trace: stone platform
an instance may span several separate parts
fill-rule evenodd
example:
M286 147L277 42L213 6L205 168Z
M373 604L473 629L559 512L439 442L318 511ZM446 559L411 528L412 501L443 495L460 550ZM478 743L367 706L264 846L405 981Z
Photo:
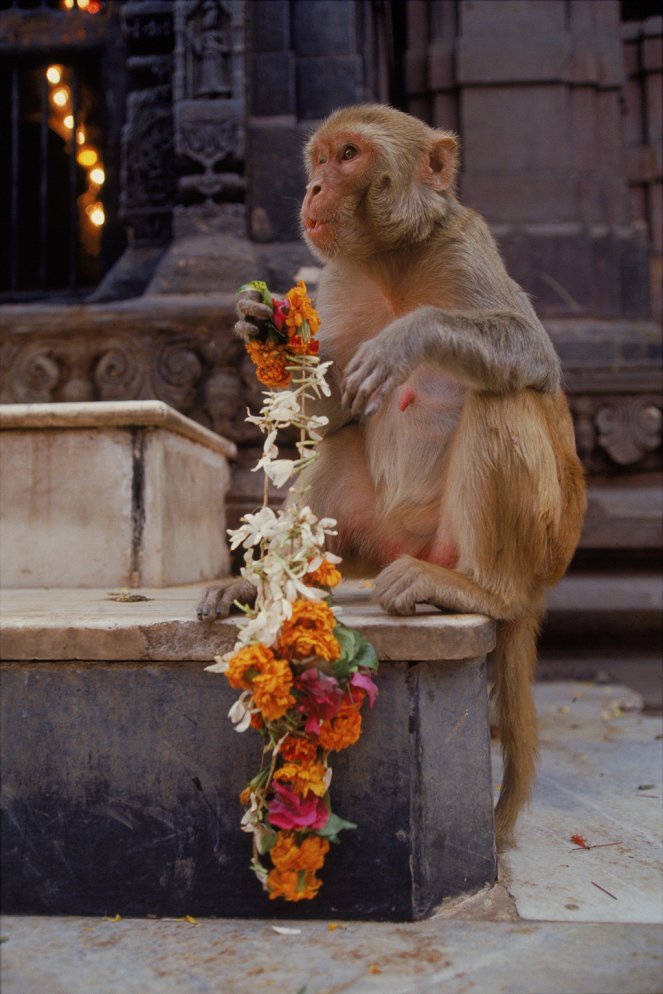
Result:
M237 796L257 767L261 745L253 732L238 736L225 716L236 695L220 675L204 672L207 662L234 644L234 626L224 622L205 627L193 618L199 586L141 590L137 601L103 590L2 590L3 808L3 903L6 911L20 913L162 915L341 917L382 920L416 920L428 915L447 897L478 890L496 878L485 657L494 644L494 624L484 617L447 615L428 609L407 620L387 616L369 602L369 591L360 584L348 584L335 599L341 618L372 641L382 663L376 707L365 715L365 732L357 745L333 758L335 811L359 824L328 857L325 884L313 907L285 907L268 900L249 870L250 837L238 830L242 811Z
M0 581L4 587L93 587L106 584L163 586L204 580L228 572L229 561L225 532L225 499L230 480L228 460L237 454L235 445L157 400L0 405L0 446L1 474Z

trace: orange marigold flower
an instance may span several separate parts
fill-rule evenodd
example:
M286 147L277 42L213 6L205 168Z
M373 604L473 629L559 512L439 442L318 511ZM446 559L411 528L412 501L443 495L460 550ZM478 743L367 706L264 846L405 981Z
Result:
M303 581L308 585L331 588L336 586L341 580L342 576L339 570L331 563L324 559L321 564L316 570L306 574Z
M297 735L291 735L286 738L281 747L281 754L286 762L296 762L304 764L315 762L317 755L318 748L316 743L305 737Z
M274 780L281 780L289 783L294 791L305 798L310 792L321 798L327 791L327 785L325 781L325 768L323 763L313 763L305 765L294 763L287 763L274 774Z
M275 867L281 871L305 870L313 873L322 867L326 855L330 847L329 841L316 835L310 835L303 840L300 846L296 844L294 832L286 832L280 831L277 836L277 841L270 851L269 855Z
M290 307L285 322L290 334L296 333L303 323L307 322L313 335L318 332L320 325L319 317L308 295L304 281L300 281L285 295Z
M251 797L252 791L250 786L248 786L240 793L239 798L242 805L248 807L251 802Z
M317 355L319 351L319 340L311 338L308 342L304 340L298 334L292 334L288 340L288 348L290 352L296 355Z
M274 658L269 664L264 666L260 674L253 678L251 686L255 705L261 712L264 720L273 721L280 719L295 703L295 699L290 692L293 680L293 674L287 660Z
M270 343L263 343L254 339L246 343L245 347L256 368L256 376L261 383L271 388L286 388L290 383L292 378L291 374L286 368L288 360L284 349Z
M330 632L295 627L280 635L278 644L280 653L295 659L304 659L311 656L317 656L329 661L337 659L341 653L341 648L335 637Z
M358 710L351 705L343 705L336 716L330 720L323 720L320 724L319 741L322 747L331 751L339 751L352 745L360 738L362 723L362 717Z
M284 622L280 631L277 647L280 654L289 658L302 659L311 656L319 656L329 661L339 658L342 649L332 633L336 620L332 611L326 603L299 599L292 604L292 617Z
M296 902L302 900L309 900L315 898L322 882L316 877L314 873L302 871L283 871L274 868L268 875L267 884L270 899L283 898L288 901Z
M274 660L274 655L271 649L260 643L242 647L230 660L225 675L231 687L235 689L250 689L251 684L246 674L251 670L255 670L259 673Z

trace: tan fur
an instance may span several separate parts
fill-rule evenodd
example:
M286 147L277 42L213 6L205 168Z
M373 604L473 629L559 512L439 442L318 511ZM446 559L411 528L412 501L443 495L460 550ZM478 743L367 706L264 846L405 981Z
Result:
M536 721L530 686L536 662L536 636L545 605L545 590L564 574L577 543L585 504L583 474L575 450L571 418L561 390L558 358L525 293L508 275L484 219L458 202L452 190L458 148L455 137L386 107L367 105L336 112L314 135L305 149L310 182L302 208L303 232L312 248L326 261L318 297L322 351L338 365L333 399L324 406L331 422L311 479L310 502L316 512L338 518L338 552L368 574L378 573L374 588L379 602L391 613L411 613L420 601L454 610L485 613L498 620L495 687L505 764L504 786L495 817L500 842L509 841L519 809L529 796L535 773ZM405 390L414 399L403 408ZM449 547L458 555L447 562Z

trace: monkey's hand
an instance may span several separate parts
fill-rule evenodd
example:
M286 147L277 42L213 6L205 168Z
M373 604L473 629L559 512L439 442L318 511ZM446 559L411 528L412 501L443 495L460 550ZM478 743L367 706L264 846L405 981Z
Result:
M244 290L239 294L236 306L236 311L238 319L234 326L234 332L245 342L260 333L260 324L271 320L274 310L268 305L264 303L261 293L256 290Z
M395 323L374 338L362 344L345 369L342 386L342 405L356 418L362 414L369 416L376 411L392 390L404 383L417 363L417 354L408 335L401 334Z
M205 622L211 622L217 619L223 619L229 616L236 601L242 604L251 605L255 602L256 588L249 581L242 578L238 578L225 585L214 586L206 588L200 601L197 606L196 611L198 619Z

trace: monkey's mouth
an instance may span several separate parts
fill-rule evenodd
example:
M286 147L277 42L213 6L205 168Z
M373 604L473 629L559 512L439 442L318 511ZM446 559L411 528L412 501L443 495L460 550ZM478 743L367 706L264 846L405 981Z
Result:
M313 218L307 217L305 221L305 227L308 232L319 231L324 226L329 224L331 219Z

